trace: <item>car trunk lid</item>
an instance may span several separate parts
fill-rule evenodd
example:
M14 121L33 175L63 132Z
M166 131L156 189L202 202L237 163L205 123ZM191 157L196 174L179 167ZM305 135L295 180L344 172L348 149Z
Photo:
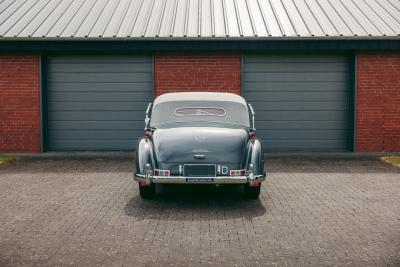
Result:
M248 138L247 132L243 129L239 129L212 127L181 127L177 128L156 129L153 135L153 139L156 157L159 163L200 164L218 164L223 163L238 164L242 161Z

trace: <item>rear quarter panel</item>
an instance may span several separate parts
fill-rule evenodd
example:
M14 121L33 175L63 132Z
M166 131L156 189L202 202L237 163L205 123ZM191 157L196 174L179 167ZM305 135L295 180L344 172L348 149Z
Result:
M147 137L143 137L138 140L135 161L136 161L135 168L135 173L140 174L144 174L144 168L146 164L150 164L153 170L156 166L156 162L155 161L153 145L151 141Z
M247 163L249 164L253 164L254 168L254 174L256 175L260 175L265 173L264 166L264 157L262 148L260 140L257 138L253 138L255 139L250 139L249 144L248 158Z

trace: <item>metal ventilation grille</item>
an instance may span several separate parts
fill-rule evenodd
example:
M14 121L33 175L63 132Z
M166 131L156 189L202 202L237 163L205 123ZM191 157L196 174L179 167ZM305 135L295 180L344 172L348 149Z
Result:
M389 36L393 37L400 35L400 1L396 0L0 0L0 36L12 38L16 37L91 38L133 38L156 37L205 38L220 37L243 38L266 37L304 37Z

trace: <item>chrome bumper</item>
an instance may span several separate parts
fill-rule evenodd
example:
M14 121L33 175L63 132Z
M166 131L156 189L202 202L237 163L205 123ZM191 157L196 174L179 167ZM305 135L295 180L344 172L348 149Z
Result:
M138 182L145 181L150 183L161 184L246 184L251 182L257 180L261 182L265 181L265 175L237 176L227 176L205 177L196 177L174 176L148 176L141 174L135 174L134 180Z

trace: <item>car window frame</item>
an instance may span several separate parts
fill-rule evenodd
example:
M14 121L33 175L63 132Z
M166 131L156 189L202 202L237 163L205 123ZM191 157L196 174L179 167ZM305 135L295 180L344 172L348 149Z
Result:
M221 107L180 107L175 109L173 114L177 117L194 116L208 116L213 117L211 116L220 117L226 117L227 112L225 111L227 110ZM182 110L183 109L212 109L221 110L225 113L223 115L211 114L183 114L179 115L177 112L178 110Z

